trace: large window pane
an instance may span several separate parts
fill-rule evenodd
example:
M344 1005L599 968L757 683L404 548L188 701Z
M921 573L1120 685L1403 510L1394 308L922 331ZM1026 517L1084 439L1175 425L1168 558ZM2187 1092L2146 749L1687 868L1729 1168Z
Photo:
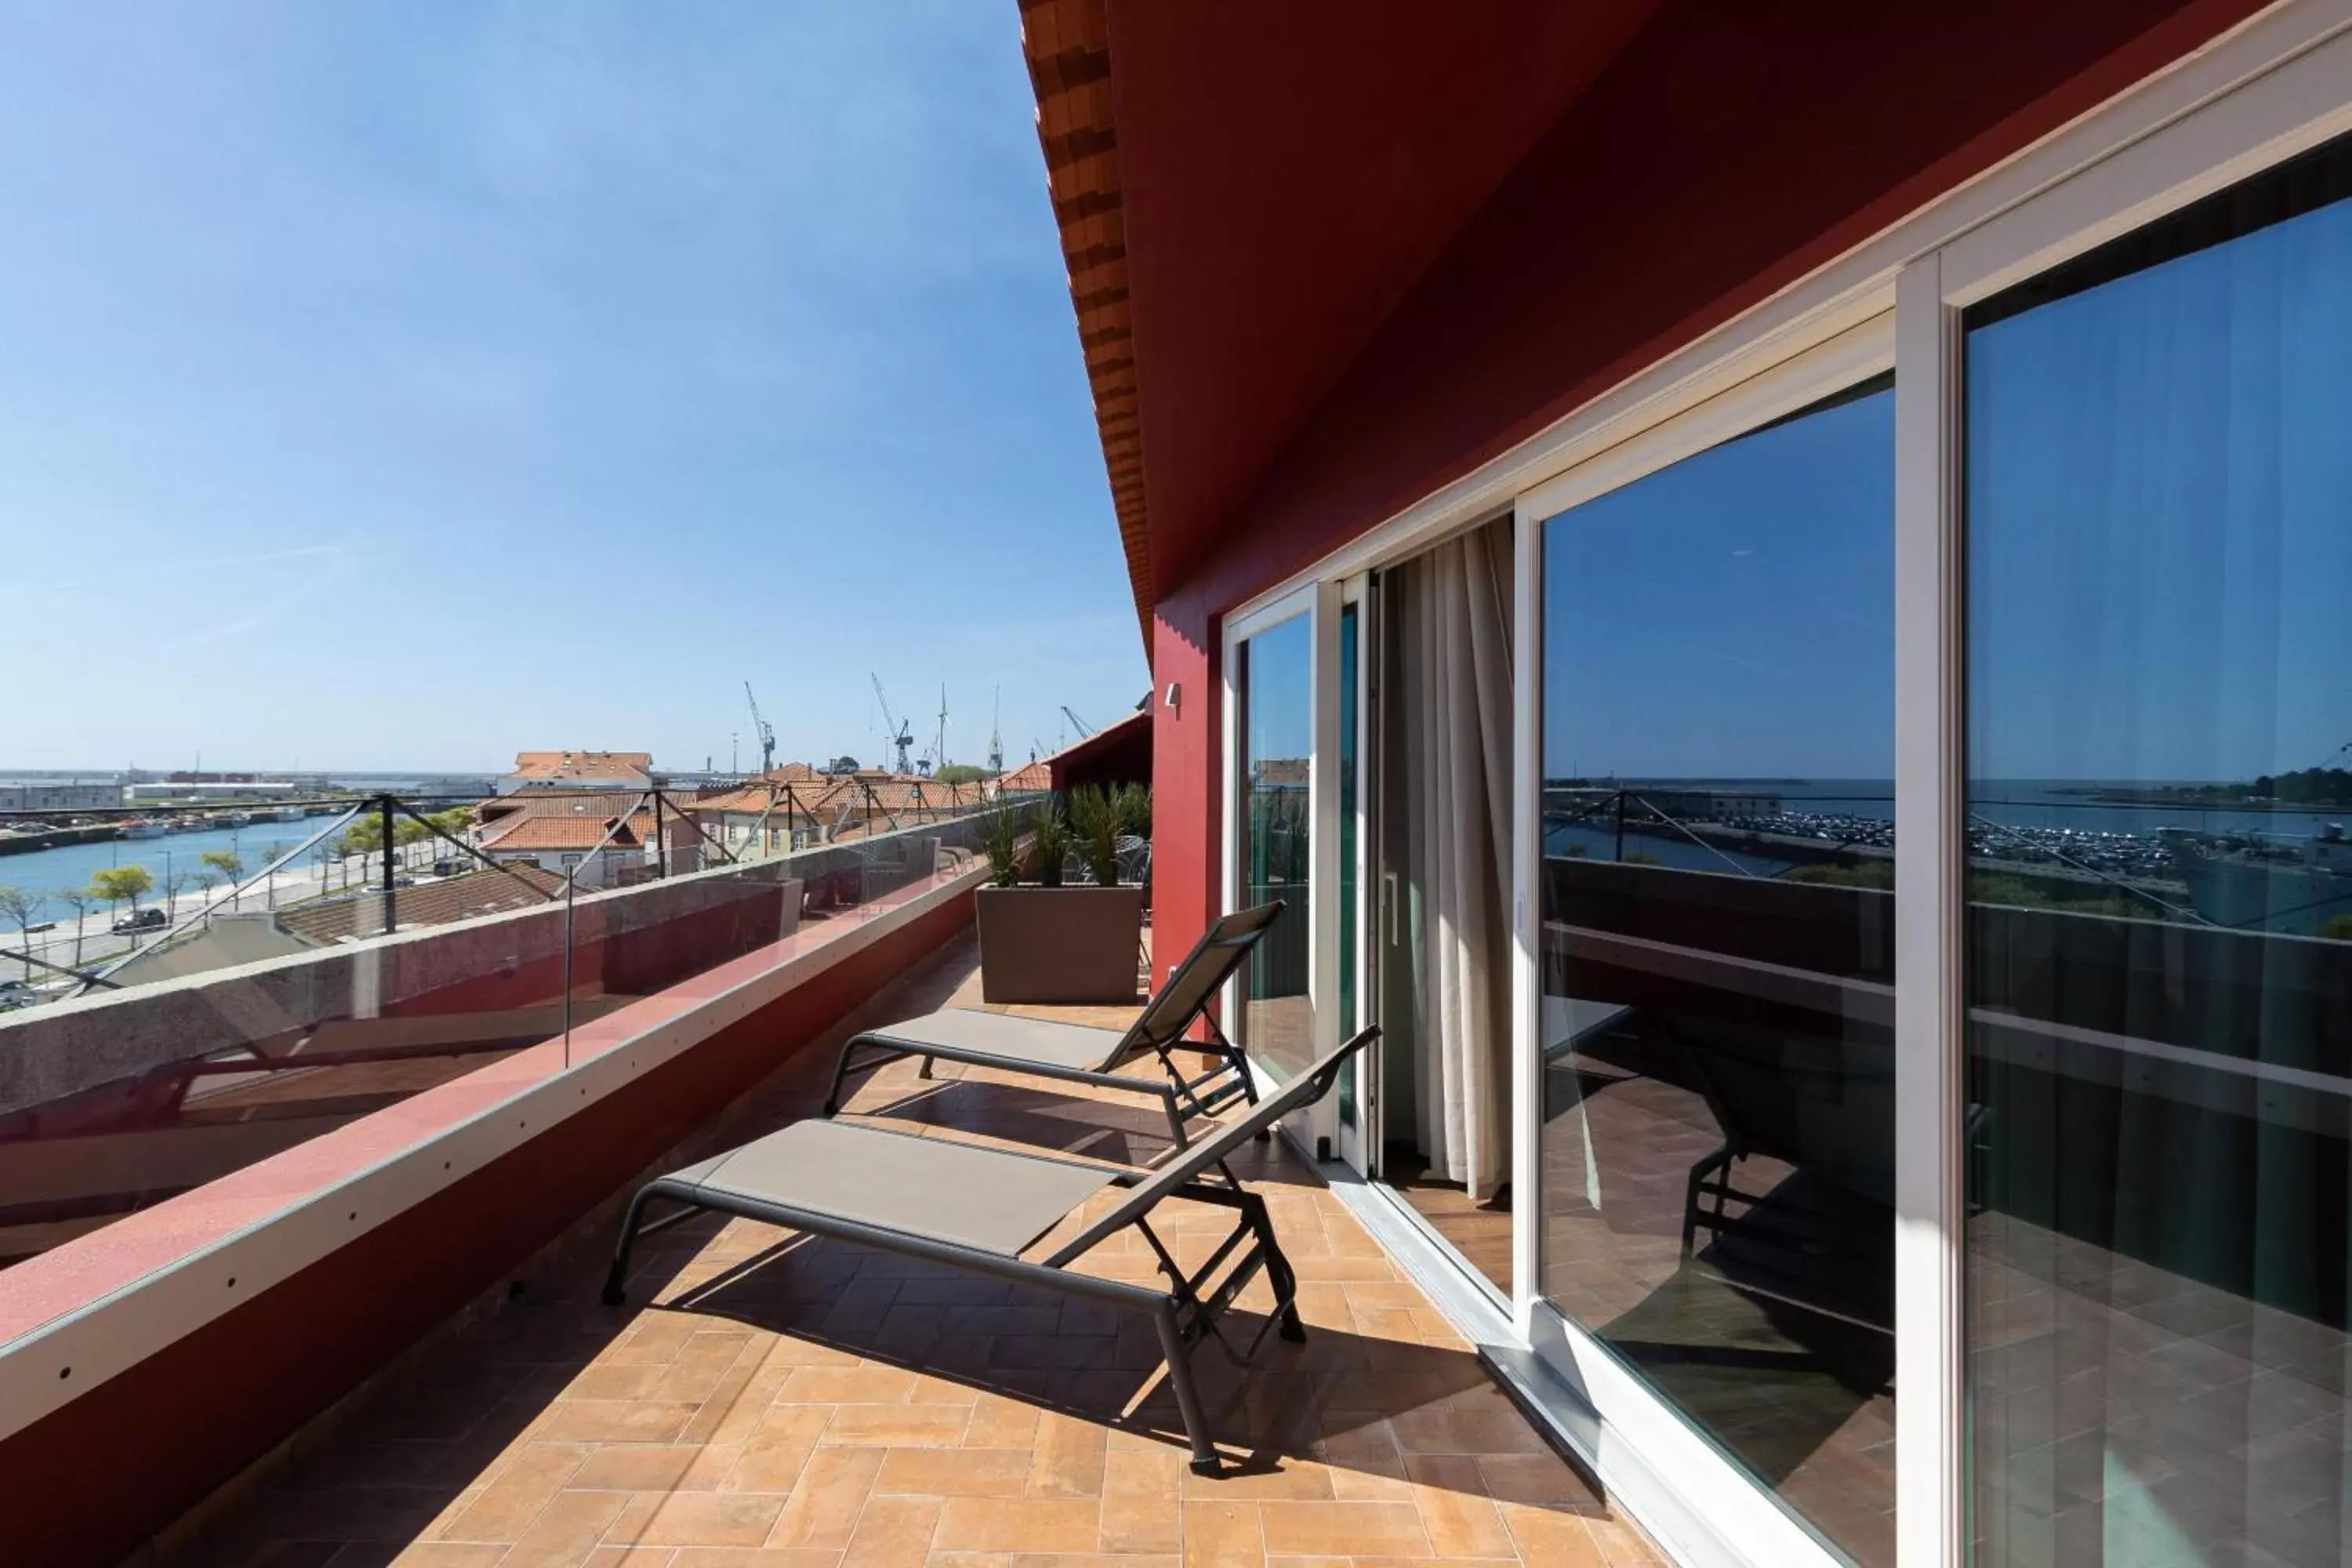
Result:
M2345 1562L2348 1098L2352 1080L2352 850L2339 828L2352 806L2352 160L2339 145L2231 192L1971 312L1966 339L1969 579L1969 1373L1978 1561L1991 1563L2335 1565Z
M1276 1077L1286 1077L1312 1061L1313 1032L1308 984L1311 945L1308 887L1312 863L1309 763L1312 748L1312 618L1302 614L1240 643L1237 685L1242 700L1240 770L1241 894L1244 907L1282 899L1287 909L1253 950L1247 967L1238 1043Z
M1706 452L1549 521L1543 539L1543 1291L1838 1549L1866 1563L1892 1563L1893 392L1883 381Z

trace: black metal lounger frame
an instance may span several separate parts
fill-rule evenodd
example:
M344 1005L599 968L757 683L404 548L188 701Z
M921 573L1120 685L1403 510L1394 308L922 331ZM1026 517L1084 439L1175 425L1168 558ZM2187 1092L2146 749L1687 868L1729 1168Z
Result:
M1259 1095L1243 1051L1226 1037L1208 1009L1229 977L1286 907L1278 900L1223 917L1210 927L1106 1059L1113 1062L1154 1054L1167 1075L1164 1082L1103 1070L1042 1062L950 1044L894 1037L887 1026L855 1036L842 1047L823 1111L828 1118L838 1113L845 1079L908 1057L921 1057L919 1077L929 1079L934 1058L1092 1087L1150 1095L1160 1100L1177 1147L1188 1145L1187 1121L1212 1116L1238 1099L1255 1104ZM1209 1070L1190 1079L1173 1054L1180 1049L1202 1050L1216 1059ZM1196 1019L1206 1026L1207 1040L1184 1038ZM1166 1004L1172 1019L1156 1017Z
M1108 1184L1139 1190L1044 1258L1035 1260L740 1194L717 1192L671 1177L658 1178L638 1191L628 1209L602 1297L607 1305L623 1305L628 1260L634 1242L705 1211L724 1212L1139 1312L1153 1321L1192 1452L1191 1467L1197 1475L1215 1476L1222 1467L1189 1363L1187 1351L1204 1338L1214 1338L1234 1364L1247 1364L1272 1327L1287 1342L1303 1342L1306 1331L1296 1309L1297 1279L1277 1242L1264 1198L1247 1189L1225 1164L1225 1155L1290 1111L1313 1104L1327 1095L1348 1059L1380 1035L1376 1025L1366 1028L1231 1124L1154 1171L1118 1169ZM1172 1196L1235 1210L1237 1224L1197 1270L1185 1271L1147 1222L1152 1209ZM1169 1284L1165 1290L1075 1271L1069 1265L1129 1226L1143 1235ZM1276 1306L1265 1325L1238 1352L1217 1324L1261 1269L1267 1274ZM656 1198L682 1205L677 1212L646 1224L643 1211ZM1094 1170L1103 1168L1024 1151L1019 1157ZM1231 1260L1230 1272L1211 1289L1209 1281ZM1213 1165L1222 1183L1196 1180Z

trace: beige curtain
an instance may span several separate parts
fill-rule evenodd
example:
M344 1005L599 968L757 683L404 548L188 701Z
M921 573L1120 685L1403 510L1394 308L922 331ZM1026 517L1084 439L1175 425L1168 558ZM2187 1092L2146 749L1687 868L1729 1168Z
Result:
M1511 726L1511 535L1506 520L1437 547L1406 565L1400 605L1407 862L1421 1016L1416 1135L1433 1171L1465 1184L1473 1199L1487 1199L1507 1180L1510 1167L1508 1026L1509 758Z

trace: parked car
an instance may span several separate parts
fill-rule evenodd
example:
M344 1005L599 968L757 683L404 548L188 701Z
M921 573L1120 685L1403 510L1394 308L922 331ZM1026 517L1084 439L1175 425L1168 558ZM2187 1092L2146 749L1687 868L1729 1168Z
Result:
M0 981L0 1013L34 1005L43 1000L42 994L23 979Z
M144 931L163 929L169 925L169 918L162 908L149 908L135 910L131 914L118 918L111 928L116 934L131 934Z

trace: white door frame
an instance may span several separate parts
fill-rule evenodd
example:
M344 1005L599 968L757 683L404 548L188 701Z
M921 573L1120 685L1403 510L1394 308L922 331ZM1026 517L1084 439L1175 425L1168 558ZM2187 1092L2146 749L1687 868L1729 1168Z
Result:
M1333 1042L1339 1038L1337 1002L1341 984L1352 979L1356 1004L1354 1026L1360 1029L1377 1010L1370 982L1376 972L1371 942L1376 933L1380 893L1372 879L1378 865L1377 847L1371 837L1376 785L1372 767L1376 716L1371 698L1379 629L1368 574L1359 573L1333 584L1333 690L1337 696L1339 637L1343 618L1352 610L1356 629L1353 708L1334 700L1334 746L1342 726L1352 726L1356 773L1353 868L1347 867L1340 843L1339 768L1333 767L1331 907L1341 919L1353 921L1355 943L1354 975L1347 976L1337 945L1339 920L1332 921ZM1356 1123L1352 1129L1339 1119L1334 1094L1332 1146L1339 1159L1360 1175L1371 1176L1379 1139L1381 1046L1375 1042L1351 1066ZM1352 910L1342 910L1339 900L1339 877L1352 868L1356 899Z

